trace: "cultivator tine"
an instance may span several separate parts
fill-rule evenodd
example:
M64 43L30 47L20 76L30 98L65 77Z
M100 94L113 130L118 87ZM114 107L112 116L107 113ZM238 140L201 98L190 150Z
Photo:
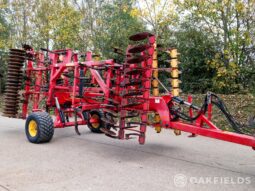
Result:
M106 123L111 125L115 125L115 121L111 119L108 119L104 117L102 117L101 120Z
M140 126L135 125L131 126L133 125L127 125L129 126L125 126L124 129L128 129L126 130L133 129L138 127Z
M109 114L113 117L117 118L118 117L118 113L112 110L105 108L104 107L103 111L108 114Z
M145 102L138 102L134 103L130 103L122 106L122 108L125 108L137 106L142 104ZM129 118L130 118L130 117L129 116Z
M118 138L114 136L116 136L116 133L115 132L110 130L106 128L100 128L100 131L104 133L105 135L110 136L113 138Z
M112 104L117 105L121 104L119 102L113 99L109 98L106 98L104 99L108 101ZM113 92L113 90L110 91Z
M131 125L147 125L147 123L141 122L129 122L126 124Z
M78 128L77 116L78 110L76 107L74 110L74 115L75 127L75 131L77 135L81 135L81 134ZM69 120L68 117L67 119Z
M75 131L77 135L81 135L81 134L78 128L78 125L76 123L75 127Z
M105 107L116 108L116 106L111 104L101 104L102 107Z
M126 134L125 135L125 139L127 139L127 140L135 138L136 137L130 137L132 136L136 136L140 137L142 135L138 133L128 133Z
M105 134L106 136L111 138L118 139L120 137L116 135L116 132L115 135L109 134Z

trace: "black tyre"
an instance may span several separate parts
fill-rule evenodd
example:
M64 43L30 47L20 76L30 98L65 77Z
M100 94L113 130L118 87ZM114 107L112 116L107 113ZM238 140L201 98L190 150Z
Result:
M30 114L26 120L25 129L26 135L28 140L32 143L39 143L48 142L52 139L54 132L53 120L52 119L50 115L46 112L35 112L31 114Z
M99 129L105 127L105 123L100 119L103 117L103 112L99 110L93 110L89 112L87 118L87 124L88 128L92 131L90 132L97 133L103 133Z

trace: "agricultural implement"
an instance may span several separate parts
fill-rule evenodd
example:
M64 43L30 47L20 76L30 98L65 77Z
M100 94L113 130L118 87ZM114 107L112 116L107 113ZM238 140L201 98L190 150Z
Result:
M29 141L33 143L49 142L52 138L54 133L54 128L64 128L72 125L79 136L79 126L87 125L92 132L103 133L109 137L123 140L137 137L140 144L145 144L146 130L148 126L154 127L158 134L162 128L172 129L176 135L180 135L182 131L191 133L191 138L200 135L248 146L255 148L254 128L241 125L231 116L221 99L215 94L208 92L201 107L196 106L191 102L193 97L189 96L187 102L179 96L179 86L178 53L176 49L165 49L169 57L170 68L158 68L156 37L149 33L145 32L136 34L130 37L131 44L127 48L125 54L116 48L114 51L125 56L125 63L116 63L113 59L105 60L100 60L90 52L82 53L69 49L57 50L42 49L36 53L31 46L24 45L22 49L10 49L3 116L26 119L25 132ZM232 127L232 132L221 130L212 121L213 106L218 108L226 118ZM170 72L169 79L171 83L171 90L170 92L158 78L158 73L163 70ZM159 84L166 90L165 94L159 96ZM149 114L153 115L153 121L149 122ZM185 114L183 107L187 108Z

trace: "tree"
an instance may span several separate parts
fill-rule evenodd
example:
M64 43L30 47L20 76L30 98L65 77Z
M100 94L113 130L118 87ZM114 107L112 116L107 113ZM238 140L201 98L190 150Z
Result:
M81 27L80 24L81 20L81 16L77 10L66 0L56 0L52 1L42 0L37 3L35 10L35 14L32 20L32 23L35 27L35 31L33 39L33 44L37 45L37 48L44 47L51 49L56 49L71 48L78 49L81 43L78 37L79 32Z
M6 44L8 44L9 38L9 28L8 23L6 19L6 15L8 10L7 5L7 1L2 1L4 2L0 3L0 49L6 49Z
M84 43L88 49L95 51L93 52L101 53L103 57L113 57L117 56L113 54L113 47L117 47L125 50L128 44L128 37L133 34L141 31L145 30L144 24L137 19L139 18L132 16L133 5L132 1L125 0L121 0L101 1L103 0L87 1L84 0L80 1L75 1L76 6L80 11L83 16L82 30L79 34L81 39Z
M189 92L196 93L201 92L203 93L209 90L212 90L212 79L215 74L215 72L207 66L207 61L213 59L215 52L215 42L207 38L207 34L203 31L198 30L190 23L185 23L185 22L180 25L178 32L176 34L176 47L178 47L178 51L181 53L180 58L180 67L182 71L181 78L182 82L181 86L184 92Z
M138 18L133 16L132 13L133 7L133 3L127 0L123 0L121 1L114 1L114 3L113 4L109 4L104 6L104 15L102 18L104 22L105 26L105 30L100 34L99 39L100 39L98 42L97 47L101 47L101 50L105 56L110 57L112 57L117 56L112 54L113 47L117 47L125 51L129 43L128 37L132 35L145 30L143 23L138 20Z
M250 49L254 50L254 41L250 41L254 38L254 29L250 26L254 26L255 20L253 10L255 3L254 1L234 0L192 0L188 1L177 1L179 10L185 20L188 20L193 23L195 28L201 31L205 31L208 39L212 39L216 43L215 50L218 50L215 54L215 58L208 62L208 67L214 70L215 74L214 81L215 87L218 91L223 90L223 92L233 92L238 91L245 85L241 79L247 77L242 77L245 73L241 73L242 69L247 68L247 65L254 65L254 61L251 60Z
M176 21L177 17L175 10L175 5L172 1L168 0L138 0L140 1L136 1L136 8L133 9L132 14L140 18L153 33L157 36L161 36L169 30L171 30L171 27L175 26Z

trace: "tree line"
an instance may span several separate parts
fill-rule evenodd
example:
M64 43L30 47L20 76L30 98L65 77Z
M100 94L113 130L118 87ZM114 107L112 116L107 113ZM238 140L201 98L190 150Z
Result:
M114 58L118 60L124 59L114 53L113 48L117 47L125 51L128 44L128 37L136 32L147 31L157 34L158 44L166 48L176 47L181 53L180 57L182 73L182 88L184 92L201 93L210 90L219 93L229 93L248 92L255 93L255 0L249 0L50 0L0 0L0 54L1 70L6 71L6 64L3 58L8 49L12 47L20 48L24 44L29 44L38 50L39 48L58 49L71 48L82 51L90 50L101 55L102 58ZM169 65L163 61L168 59L166 54L162 53L159 57L159 65L164 67ZM160 77L167 86L169 76L163 73ZM4 82L1 87L4 88Z

